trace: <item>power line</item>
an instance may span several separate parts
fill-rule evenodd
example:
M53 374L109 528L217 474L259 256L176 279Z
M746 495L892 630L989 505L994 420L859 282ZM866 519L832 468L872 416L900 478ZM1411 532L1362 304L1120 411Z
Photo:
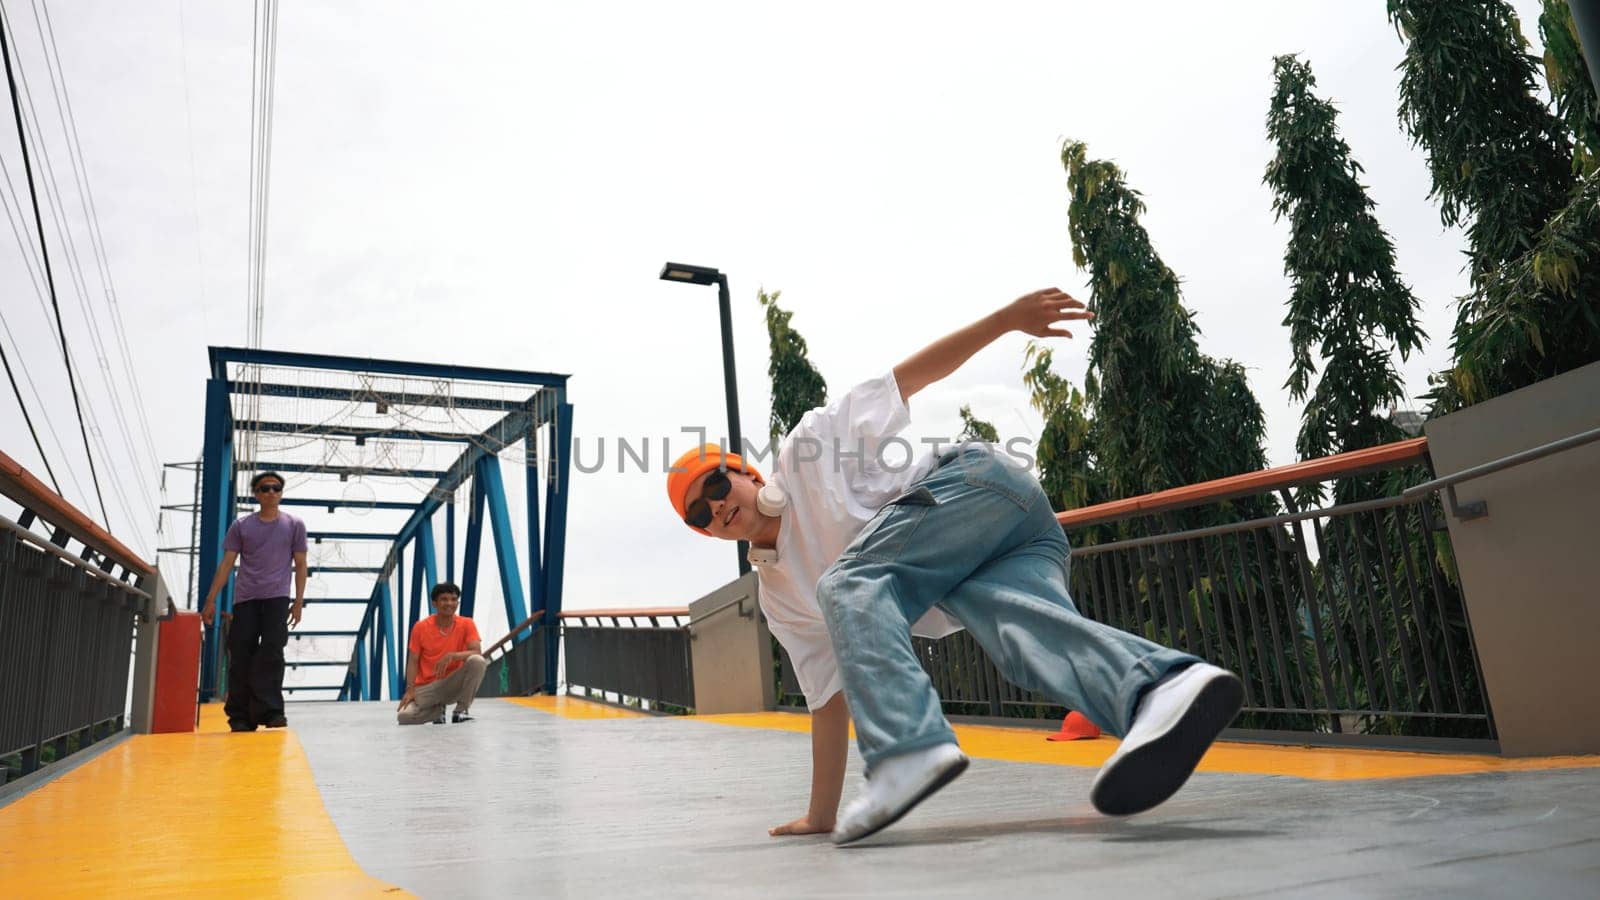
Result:
M48 456L45 452L13 373L8 357L5 352L3 344L0 344L0 361L3 365L25 421L54 488L59 496L63 491L50 465Z
M7 221L12 230L33 290L48 321L48 309L44 297L44 290L34 269L32 241L21 221L20 201L15 219L12 214L9 170L4 165L4 160L0 157L0 174L5 177L0 183L0 206L4 207ZM27 367L22 365L23 378L28 384L37 404L42 418L57 450L66 458L64 445L55 429L49 413L49 406L44 401ZM21 358L21 345L12 334L3 312L0 310L0 329ZM68 464L66 471L76 490L76 496L86 500L87 496L76 476L75 469Z
M137 473L143 466L128 421L124 416L116 379L112 375L106 350L100 334L98 321L91 311L86 279L82 271L71 231L63 214L66 207L42 133L42 122L33 103L28 77L19 60L14 75L13 91L20 87L20 96L26 109L23 116L26 139L24 150L30 145L40 161L46 198L53 204L52 220L66 253L67 267L92 344L99 370L113 405L112 410L124 448ZM94 401L85 381L85 392L79 394L73 381L75 405L80 409L80 421L85 418L102 460L110 466L112 492L127 522L134 527L140 527L144 521L134 510L123 490L123 478L117 477L117 458L107 443L100 427ZM145 480L135 477L133 480L151 515L150 523L154 524L156 503ZM61 321L52 314L36 284L36 291L46 320L57 337L62 337ZM82 377L82 371L69 347L65 355L70 379ZM92 460L94 448L88 448L94 481L104 512L108 512ZM8 21L3 23L9 39L15 44L18 35ZM55 300L53 277L48 279L52 292L51 297ZM35 189L30 170L29 177L30 192ZM31 115L33 127L31 131L25 127ZM74 174L77 175L77 160L73 158ZM151 466L159 466L159 461L152 457ZM55 78L51 74L51 87L55 91ZM41 268L45 268L45 258L41 256ZM41 226L40 241L43 246L44 238ZM60 110L60 96L58 91L57 102ZM109 517L105 525L112 527ZM46 52L47 70L50 61Z
M72 370L66 337L46 245L37 193L34 184L16 81L12 67L10 45L6 35L4 7L0 5L0 56L3 56L10 94L36 226L40 240L40 250L66 368L85 451L103 519L109 528L110 521L94 462L75 378Z
M116 379L112 375L104 342L100 334L98 321L90 309L89 291L72 235L64 216L66 207L43 136L42 123L33 102L28 77L18 61L16 80L34 127L28 134L28 139L40 161L46 197L53 205L52 219L64 250L67 266L91 342L101 376L112 401L112 410L123 444L137 472L143 464L129 425L124 416ZM157 505L144 481L134 478L135 482L147 506L152 509ZM98 427L92 397L86 393L84 399L91 424ZM55 91L59 111L61 98L56 88L54 74L50 73L51 89ZM159 469L159 458L152 455L148 465ZM107 445L105 459L114 465L115 459ZM76 367L69 353L69 364L81 376L81 368ZM75 177L77 176L77 159L71 158ZM16 41L16 32L12 27L9 38ZM138 519L129 512L131 522L137 524ZM46 50L46 66L49 70L49 58ZM70 158L71 140L67 134ZM63 116L63 133L67 132ZM83 195L80 185L80 200Z
M44 401L27 367L23 364L21 367L24 380L28 383L41 416L57 450L63 458L67 456L64 445L55 429L49 414L49 407ZM21 345L17 342L6 321L3 312L0 312L0 333L9 341L21 362ZM75 496L86 498L86 493L78 480L74 469L69 464L66 468L68 476L76 491ZM58 484L56 493L66 496ZM45 456L46 469L50 469L48 456Z
M70 93L55 37L47 3L41 2L35 7L35 18L38 23L42 11L41 47L45 45L44 37L48 35L47 74L50 74L49 60L54 59L54 73L51 77L52 89L56 96L58 115L63 121L64 131L70 136L69 155L80 192L80 205L90 226L91 243L101 272L106 301L112 313L113 332L117 339L124 372L129 377L129 388L152 464L159 464L159 455L153 443L152 431L126 336L126 329L123 321L90 183L88 170L71 104Z
M247 347L258 348L262 345L264 330L265 269L270 182L273 110L274 106L278 8L276 0L258 0L255 10L252 45L250 196L247 259ZM260 421L260 396L261 366L253 365L245 368L243 378L257 386L245 396L247 415L251 421ZM252 459L258 456L259 434L253 429L242 435L241 446Z
M195 158L192 119L192 101L189 84L190 78L187 60L186 25L184 10L184 0L178 0L180 46L181 80L184 86L186 139L191 180L191 208L194 233L200 300L200 308L205 335L208 343L210 338L206 281L206 270L199 213L197 168Z

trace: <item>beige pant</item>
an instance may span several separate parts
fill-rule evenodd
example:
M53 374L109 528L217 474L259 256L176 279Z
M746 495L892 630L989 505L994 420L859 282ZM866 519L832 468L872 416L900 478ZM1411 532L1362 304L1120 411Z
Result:
M463 664L446 678L428 683L416 689L414 699L399 710L397 718L400 725L412 725L429 723L443 716L448 705L454 702L457 712L464 712L468 710L484 677L488 661L479 654L466 659Z

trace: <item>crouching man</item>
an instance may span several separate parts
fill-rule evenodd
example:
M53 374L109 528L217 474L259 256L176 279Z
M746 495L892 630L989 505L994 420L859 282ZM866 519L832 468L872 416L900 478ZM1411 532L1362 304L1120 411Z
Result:
M401 726L427 723L444 724L447 706L454 704L452 723L470 721L469 709L487 669L487 660L482 654L480 636L472 619L456 615L460 602L460 589L454 583L442 582L432 588L430 599L434 614L419 621L411 631L406 671L406 690L400 702L397 718Z

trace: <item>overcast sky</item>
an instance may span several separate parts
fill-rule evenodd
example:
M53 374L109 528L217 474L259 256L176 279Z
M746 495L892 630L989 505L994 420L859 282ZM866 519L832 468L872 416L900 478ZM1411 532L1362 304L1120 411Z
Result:
M779 289L833 394L887 369L922 345L1031 289L1054 284L1086 298L1086 276L1072 265L1060 144L1071 137L1121 165L1150 208L1143 221L1197 316L1203 351L1243 362L1268 417L1268 461L1291 463L1299 410L1282 387L1289 369L1283 224L1274 222L1262 175L1272 151L1264 135L1273 54L1298 52L1313 65L1321 95L1332 98L1432 341L1402 368L1414 396L1446 361L1455 297L1466 289L1461 234L1441 228L1421 155L1396 121L1399 41L1379 2L1053 2L985 4L517 3L283 3L279 24L263 345L278 349L566 372L586 457L606 438L607 469L573 476L565 592L567 608L685 604L734 575L733 550L691 534L671 515L659 470L616 472L615 439L683 442L681 426L725 427L715 291L657 281L664 260L719 267L730 276L744 432L763 436L768 414L767 341L757 288ZM244 343L253 6L244 2L53 0L48 8L150 432L147 446L135 411L126 411L134 447L125 445L61 247L50 244L68 333L108 447L99 476L125 492L132 520L108 492L113 532L146 554L155 546L153 450L164 461L194 458L200 450L207 345ZM98 517L59 355L16 243L2 235L0 289L12 362L35 383L62 447L43 437L68 498ZM961 402L1010 437L1038 435L1019 377L1026 338L1008 336L914 400L915 436L957 433ZM7 0L21 65L35 99L118 391L127 391L46 76L35 5ZM0 398L0 448L44 476L12 396ZM27 203L10 113L0 129L0 158ZM1058 344L1058 369L1081 385L1086 340ZM1519 0L1525 34L1537 42L1537 2ZM187 543L186 523L169 524L161 543ZM186 499L189 481L172 477L173 501Z

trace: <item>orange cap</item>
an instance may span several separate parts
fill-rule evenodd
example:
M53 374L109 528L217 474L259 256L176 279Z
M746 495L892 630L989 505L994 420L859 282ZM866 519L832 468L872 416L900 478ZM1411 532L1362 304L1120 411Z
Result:
M706 444L698 448L687 451L676 460L668 471L667 490L669 498L680 520L685 519L688 489L695 480L708 472L722 467L748 473L758 481L763 481L762 476L754 467L745 463L739 454L727 452L715 444ZM693 530L709 536L710 532L690 525Z
M1082 714L1072 710L1065 716L1061 728L1057 733L1050 735L1045 739L1052 741L1066 741L1097 738L1101 735L1101 730L1095 724Z

